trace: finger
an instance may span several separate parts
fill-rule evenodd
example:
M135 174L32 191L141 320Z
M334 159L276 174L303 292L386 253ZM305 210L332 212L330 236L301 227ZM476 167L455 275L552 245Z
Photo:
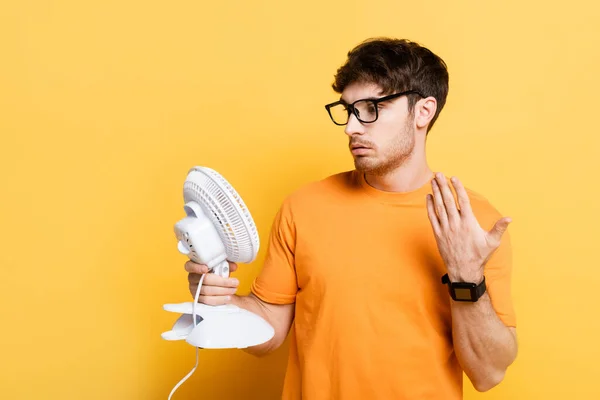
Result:
M209 305L222 305L227 304L231 302L231 296L206 296L200 295L198 298L198 302L201 303Z
M196 263L190 260L185 263L184 267L187 272L191 273L200 274L204 274L209 272L208 266L201 264Z
M461 181L456 177L452 177L451 180L453 186L457 194L460 210L461 215L468 217L473 216L473 214L468 195Z
M434 207L437 213L438 218L440 222L440 226L443 228L446 228L448 224L448 217L446 212L446 208L444 206L442 196L438 185L435 178L431 182L433 194Z
M238 279L234 278L225 278L219 275L213 273L209 273L205 275L203 285L210 286L227 287L236 288L239 284Z
M429 193L426 197L426 203L428 215L431 224L435 234L438 236L441 234L441 228L440 223L435 211L434 204L433 196Z
M451 190L445 177L442 173L436 173L436 180L440 188L444 204L447 212L448 218L450 222L457 222L460 218L456 204L456 202Z
M188 276L188 282L191 284L198 284L202 276L202 274L189 273Z
M497 246L500 244L502 236L506 231L509 224L513 221L508 217L504 217L497 221L493 227L488 233L488 237L490 240L492 245Z
M202 285L200 292L201 295L212 296L223 296L235 294L237 290L237 287L233 288L225 287L212 286Z
M233 272L237 270L238 269L238 265L236 263L232 262L228 262L229 264L229 268L230 272Z

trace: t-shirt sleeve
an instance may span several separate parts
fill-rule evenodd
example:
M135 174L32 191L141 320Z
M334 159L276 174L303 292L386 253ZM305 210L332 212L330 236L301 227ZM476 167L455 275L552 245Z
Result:
M512 327L516 327L516 316L513 303L511 291L512 263L512 248L509 230L510 230L510 224L508 230L503 234L500 245L489 259L485 267L484 272L486 280L486 286L494 309L499 317L506 326ZM494 226L495 221L488 226L481 226L488 231Z
M261 271L251 286L251 292L265 302L275 304L290 304L295 302L296 295L298 288L295 266L296 231L289 199L285 199L274 219L269 237L266 257Z

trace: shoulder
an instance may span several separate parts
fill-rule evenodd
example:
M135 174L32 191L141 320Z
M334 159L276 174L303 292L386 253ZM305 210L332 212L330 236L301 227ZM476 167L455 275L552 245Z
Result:
M320 199L325 196L337 195L345 192L354 190L357 186L358 182L356 178L356 172L351 170L330 175L321 179L304 184L296 189L286 196L286 200L294 203L308 201L312 199Z
M281 208L289 213L296 211L308 210L317 208L324 205L334 203L341 200L359 189L360 185L358 178L354 170L349 170L330 175L318 180L313 181L303 184L284 197Z

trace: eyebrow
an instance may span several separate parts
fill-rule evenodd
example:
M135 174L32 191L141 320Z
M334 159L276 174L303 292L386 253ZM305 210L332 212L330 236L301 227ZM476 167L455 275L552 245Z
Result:
M361 98L356 100L356 101L361 100L377 100L382 97L381 96L379 97L375 96L371 96L369 97ZM343 99L343 95L342 97L341 95L339 101L347 105L349 104L351 103L349 103Z

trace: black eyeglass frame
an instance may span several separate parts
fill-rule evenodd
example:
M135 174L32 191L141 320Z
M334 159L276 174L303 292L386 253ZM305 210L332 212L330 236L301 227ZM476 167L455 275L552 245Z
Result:
M345 125L349 122L350 113L353 113L360 122L364 124L368 124L377 121L378 117L378 109L377 105L382 102L387 101L406 95L412 94L416 94L423 98L427 97L415 90L409 90L407 91L401 92L385 96L380 98L374 99L369 98L357 100L351 104L348 104L341 100L325 105L325 107L330 117L334 124L341 126ZM373 104L375 111L375 119L372 121L363 121L359 116L354 105L362 101L369 101ZM346 123L341 124L336 122L331 113L331 108L340 104L346 106L348 114L348 118Z

